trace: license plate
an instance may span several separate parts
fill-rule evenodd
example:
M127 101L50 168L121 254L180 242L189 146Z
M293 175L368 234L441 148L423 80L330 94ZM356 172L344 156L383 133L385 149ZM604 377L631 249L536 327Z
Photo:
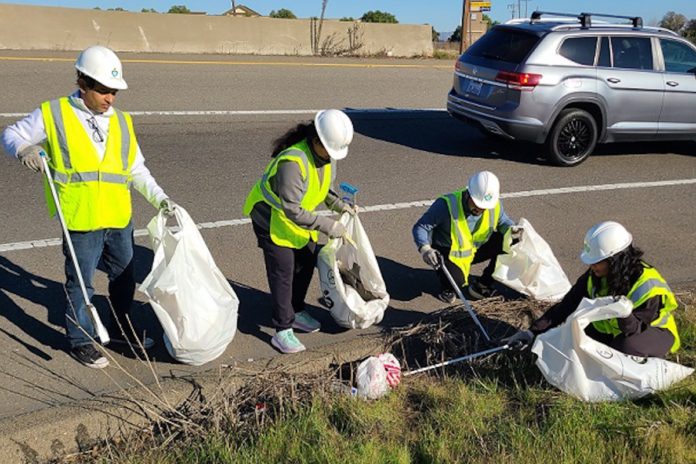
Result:
M471 80L468 84L466 91L466 93L476 95L476 96L480 95L480 94L482 87L482 82L475 81Z

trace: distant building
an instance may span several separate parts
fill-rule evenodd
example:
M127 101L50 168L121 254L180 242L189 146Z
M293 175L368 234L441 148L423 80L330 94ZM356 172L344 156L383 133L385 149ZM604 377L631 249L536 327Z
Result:
M242 5L236 5L236 7L227 11L222 15L227 16L233 16L254 17L258 17L262 16L262 15L250 8L246 6Z

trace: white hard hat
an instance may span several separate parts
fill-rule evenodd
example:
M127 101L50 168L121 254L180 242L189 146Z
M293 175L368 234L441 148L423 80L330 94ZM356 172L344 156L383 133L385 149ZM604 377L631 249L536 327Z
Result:
M327 151L330 157L337 160L345 158L348 152L348 146L353 139L354 131L352 123L350 119L343 111L335 109L321 110L316 114L314 121L317 132L322 144Z
M583 249L580 258L584 263L589 265L597 263L622 251L628 247L632 242L632 235L619 223L612 221L606 221L595 225L590 228L585 235Z
M122 65L116 54L110 49L106 47L97 45L89 47L81 52L76 61L75 68L80 72L90 77L104 86L112 89L123 90L128 88L126 81L123 78L122 69Z
M482 171L476 173L469 179L467 189L473 202L478 208L485 209L489 209L494 208L497 203L499 198L500 186L498 178L492 173L488 171Z

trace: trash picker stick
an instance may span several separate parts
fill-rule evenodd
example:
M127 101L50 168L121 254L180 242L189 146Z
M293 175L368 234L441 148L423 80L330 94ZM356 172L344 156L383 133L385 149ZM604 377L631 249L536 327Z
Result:
M441 367L465 361L477 358L483 356L491 354L511 348L508 344L501 346L492 348L479 352L457 358L436 364L434 365L428 366L404 373L401 375L406 376L417 374Z
M486 330L480 322L476 314L468 300L464 296L462 292L460 287L457 285L449 271L445 265L444 260L445 258L441 256L440 266L443 272L451 283L451 285L459 298L463 303L467 311L483 334L487 342L490 342L491 340Z
M64 236L78 279L88 314L98 337L102 344L107 344L110 340L108 333L102 322L94 305L90 302L82 274L65 221L55 187L45 155L42 152L41 160L42 158L43 170L45 175L55 204L58 218L63 230Z

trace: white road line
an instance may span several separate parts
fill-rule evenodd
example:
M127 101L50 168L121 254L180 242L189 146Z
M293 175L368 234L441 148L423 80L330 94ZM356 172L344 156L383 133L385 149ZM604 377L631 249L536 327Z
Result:
M282 115L313 114L319 111L319 109L299 109L295 110L201 110L159 111L127 111L131 116L229 116L262 115ZM344 108L344 111L348 113L402 113L425 112L445 112L445 108ZM7 118L20 118L26 116L28 113L0 113L0 117Z
M602 191L613 190L664 187L696 184L696 178L691 179L680 179L650 182L639 182L592 185L512 192L501 194L501 198L517 198ZM61 238L51 238L38 240L0 244L0 252L5 252L52 246L57 246L61 244ZM387 211L429 206L434 200L417 201L367 206L360 206L361 213L368 212ZM199 229L212 229L242 225L251 223L248 218L201 223L197 224ZM147 229L139 229L134 232L135 236L147 236ZM322 211L317 214L328 215L329 211Z

